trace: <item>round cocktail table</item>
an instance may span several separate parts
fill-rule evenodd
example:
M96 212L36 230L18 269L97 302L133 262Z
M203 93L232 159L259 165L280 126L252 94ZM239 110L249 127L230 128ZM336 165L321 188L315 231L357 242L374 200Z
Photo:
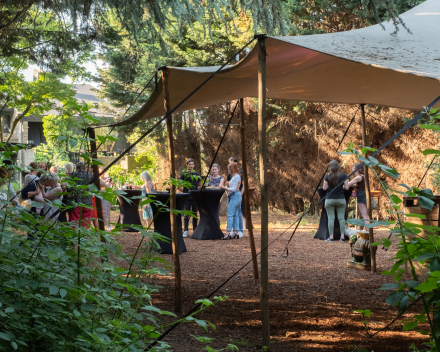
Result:
M121 230L124 232L138 232L137 230L127 225L143 225L140 218L139 213L139 205L141 201L141 198L132 198L134 197L143 195L141 190L122 190L126 193L123 198L121 195L117 194L117 197L119 204L120 215L119 216L118 223L124 225ZM131 202L127 202L126 197Z
M222 196L225 191L217 189L205 189L201 190L195 190L189 192L196 203L199 210L200 216L199 223L196 229L193 233L192 238L201 240L216 239L221 239L224 235L220 228L219 224L217 222L216 216L219 203Z

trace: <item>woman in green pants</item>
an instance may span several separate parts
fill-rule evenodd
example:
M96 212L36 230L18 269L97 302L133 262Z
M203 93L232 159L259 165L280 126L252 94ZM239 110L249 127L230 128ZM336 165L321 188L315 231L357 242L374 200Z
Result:
M328 173L324 176L323 189L327 191L327 197L325 200L325 207L328 217L328 226L330 238L325 241L329 242L333 242L335 215L335 208L341 229L341 237L340 241L344 242L343 233L344 235L343 225L345 221L345 215L346 203L344 193L344 189L348 190L348 179L345 173L342 173L339 165L337 161L333 160L329 162ZM344 181L344 183L339 186L337 185Z

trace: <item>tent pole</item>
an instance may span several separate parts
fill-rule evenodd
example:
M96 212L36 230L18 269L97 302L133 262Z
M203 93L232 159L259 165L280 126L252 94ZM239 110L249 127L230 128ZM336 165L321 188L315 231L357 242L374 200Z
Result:
M258 59L259 64L258 73L258 96L259 100L258 117L259 153L260 184L261 200L261 273L260 300L262 315L262 338L263 346L266 346L270 351L270 319L269 315L268 274L268 208L267 164L266 128L266 52L265 41L266 35L258 35L259 50Z
M103 217L103 213L102 200L96 196L95 198L96 209L97 213L99 230L105 231L105 226ZM88 127L87 130L90 140L91 157L94 159L97 159L97 151L95 131L92 127ZM99 174L99 165L92 165L93 173L94 177ZM100 189L100 179L98 176L95 180L95 185L99 191ZM101 241L106 242L103 236L101 236Z
M256 255L256 250L253 232L253 228L251 215L249 191L248 176L246 159L245 140L245 123L244 116L245 116L243 99L240 99L240 124L241 144L242 160L243 174L245 193L244 191L245 200L246 218L246 222L248 229L249 239L250 241L251 253L253 260L253 265L254 279L258 280L259 276L258 265Z
M180 255L179 244L177 234L177 226L176 215L170 210L170 218L172 234L172 242L175 277L175 312L181 312L181 276ZM168 146L169 156L170 178L176 179L175 164L175 160L173 139L172 118L171 113L166 119L167 128ZM167 114L171 111L170 98L169 100L168 78L169 72L165 66L162 70L162 77L164 97L164 107ZM170 184L170 209L177 209L176 202L176 187L172 184Z
M370 186L368 172L368 167L364 165L365 186L367 202L368 214L370 221L372 218L372 210L371 203ZM361 117L362 137L362 142L363 146L367 146L366 137L365 109L365 104L360 104ZM376 255L375 247L371 247L371 271L376 272ZM374 242L374 237L373 230L371 227L369 230L369 240L370 244ZM363 157L367 157L366 153Z

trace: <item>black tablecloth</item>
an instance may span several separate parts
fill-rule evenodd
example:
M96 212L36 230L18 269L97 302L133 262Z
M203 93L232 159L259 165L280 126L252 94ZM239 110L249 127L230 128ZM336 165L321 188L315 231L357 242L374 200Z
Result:
M199 222L197 228L193 233L192 238L201 240L216 239L220 239L224 236L217 221L216 216L219 203L222 196L225 191L217 189L203 189L202 191L196 190L189 192L195 201L199 210L200 216Z
M172 245L172 237L171 230L170 213L168 210L170 203L169 201L170 193L166 192L160 192L151 194L154 198L153 199L167 205L166 211L159 212L161 206L154 203L149 203L152 207L154 220L154 231L161 234L163 236L168 238L169 242L158 240L161 249L161 253L168 254L173 254ZM179 245L179 252L180 254L187 251L182 235L182 225L181 216L176 216L177 226L177 233ZM176 200L177 204L175 209L183 211L185 203L189 196L189 193L176 193Z
M320 221L319 228L314 237L316 239L326 240L329 236L328 225L328 217L327 212L324 206L325 200L321 204L322 209ZM337 217L336 210L335 211L334 235L333 238L335 240L340 240L341 236L341 233L339 221ZM349 190L344 190L344 194L346 201L348 207L350 197L352 193L353 188L350 187ZM321 200L325 196L327 192L323 190L323 188L319 186L318 193ZM347 209L346 207L345 216L346 221L347 219ZM345 237L345 228L343 228L343 233Z
M117 198L119 203L119 207L120 213L118 221L119 224L128 225L142 225L142 223L139 214L139 206L141 199L139 198L133 199L133 197L142 195L142 190L123 190L127 193L123 196L132 201L129 203L121 196L117 193ZM137 232L137 230L129 226L122 227L122 231L127 232Z

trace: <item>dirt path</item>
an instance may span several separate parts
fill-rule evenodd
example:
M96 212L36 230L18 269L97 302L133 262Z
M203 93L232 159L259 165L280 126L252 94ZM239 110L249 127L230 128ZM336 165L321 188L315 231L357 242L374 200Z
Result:
M389 260L395 253L394 245L388 252L379 249L377 253L378 273L351 270L346 267L346 262L350 257L349 243L329 243L312 238L317 225L306 225L299 228L289 248L290 254L288 258L283 258L282 253L291 231L284 234L282 238L269 247L271 338L273 342L271 348L272 352L283 351L347 351L350 345L355 345L365 337L361 316L353 310L371 309L370 325L374 332L384 326L396 316L396 310L384 302L389 292L377 290L381 285L392 281L391 277L380 275L382 271L390 268L392 264ZM199 351L204 346L189 335L215 337L211 347L221 348L230 343L236 344L241 351L260 351L262 346L260 336L261 323L259 305L259 283L253 279L252 267L250 264L215 295L230 296L228 300L202 313L200 317L213 323L218 329L206 332L200 327L193 324L182 324L166 337L165 341L172 345L176 352ZM188 238L185 242L188 251L181 255L183 302L183 312L190 310L195 300L205 297L250 259L249 239L246 233L241 240L219 241L199 241ZM397 322L387 331L379 335L363 347L376 351L407 351L411 343L421 344L423 340L417 332L402 332L402 326ZM173 311L174 276L160 277L156 281L162 288L153 297L153 304L162 309ZM288 227L287 223L292 217L271 214L270 241L278 236ZM138 235L128 234L121 239L126 251L132 252L139 239ZM253 212L257 250L260 248L258 214ZM378 231L377 238L388 236L386 231ZM172 259L170 255L161 255L168 260Z

